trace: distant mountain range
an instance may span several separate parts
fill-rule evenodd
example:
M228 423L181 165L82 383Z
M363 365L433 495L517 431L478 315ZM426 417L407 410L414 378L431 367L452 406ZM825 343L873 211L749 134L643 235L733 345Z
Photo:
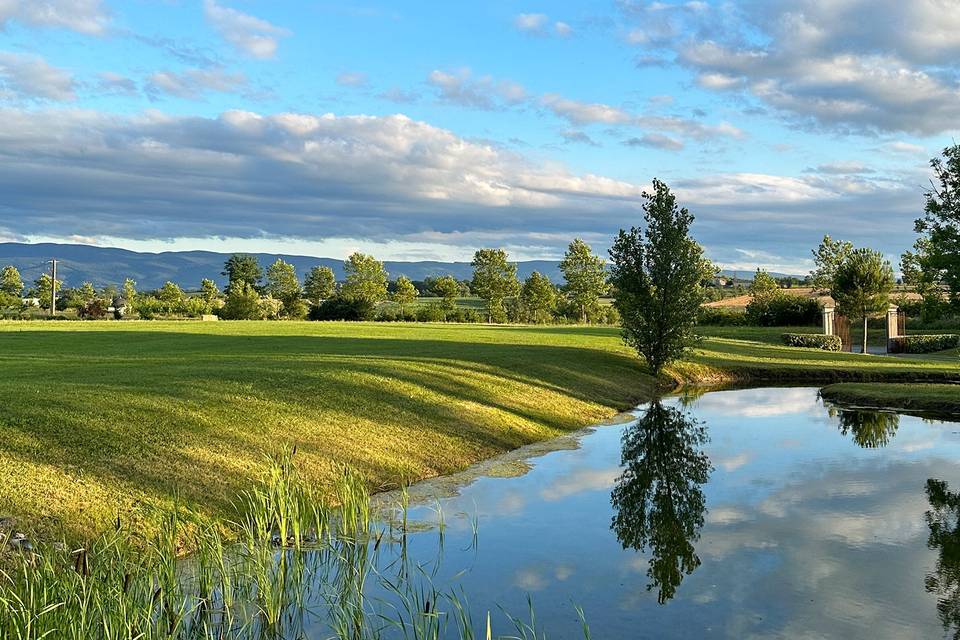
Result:
M141 289L156 288L171 280L186 289L198 288L201 278L211 278L223 286L227 279L221 275L224 263L231 254L202 251L147 253L86 245L42 243L38 244L0 243L0 267L12 264L20 271L25 282L33 282L41 273L49 270L48 260L58 259L58 278L64 281L66 286L76 286L88 281L99 287L109 284L121 284L125 278L133 278ZM459 279L468 279L473 275L469 262L420 261L416 262L386 261L385 267L392 279L402 274L413 280L422 280L429 276L452 275ZM265 268L279 258L293 265L301 276L314 266L330 266L339 280L343 278L343 260L286 254L253 253ZM534 270L547 275L555 282L563 281L558 262L546 260L517 261L519 278L527 278ZM752 271L740 271L735 274L740 279L752 279ZM723 271L727 278L734 275L733 271ZM776 278L786 275L772 273Z

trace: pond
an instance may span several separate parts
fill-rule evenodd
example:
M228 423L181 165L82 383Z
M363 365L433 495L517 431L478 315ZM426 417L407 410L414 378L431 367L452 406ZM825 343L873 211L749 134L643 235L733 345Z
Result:
M384 505L408 499L406 535L396 536L397 523L381 525L386 534L376 544L376 575L387 576L401 564L417 576L421 609L439 592L455 593L482 638L489 612L496 633L512 633L506 612L529 622L528 606L535 612L536 626L550 638L584 638L578 606L595 638L935 638L956 633L960 613L960 424L892 413L841 410L821 402L815 388L770 388L711 392L697 397L669 397L595 428L484 463L460 475L414 485L405 499L398 494L378 497ZM399 606L387 579L367 579L365 587L370 608ZM311 631L321 635L330 623L314 620Z

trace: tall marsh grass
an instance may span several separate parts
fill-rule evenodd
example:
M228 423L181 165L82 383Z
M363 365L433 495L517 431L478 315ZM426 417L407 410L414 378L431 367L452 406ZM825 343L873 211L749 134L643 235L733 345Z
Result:
M415 562L407 554L407 493L401 490L398 523L382 529L363 480L354 470L343 468L326 499L298 478L292 450L285 450L272 459L261 482L236 498L237 519L217 526L206 523L189 509L175 508L164 514L157 534L148 538L121 521L88 545L73 547L45 543L0 558L0 638L12 640L183 640L331 638L341 640L393 639L436 640L443 638L541 638L531 602L528 623L506 615L512 634L494 636L489 612L478 630L463 590L442 590L433 585L442 555L443 524L439 528L438 557L430 563ZM0 532L0 550L7 543Z

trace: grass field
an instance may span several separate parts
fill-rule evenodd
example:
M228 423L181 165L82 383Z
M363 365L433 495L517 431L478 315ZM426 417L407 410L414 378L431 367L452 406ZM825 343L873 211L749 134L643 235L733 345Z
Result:
M960 384L904 384L888 383L884 384L840 383L824 387L821 391L822 396L826 399L847 405L940 413L955 415L960 411Z
M303 472L320 486L332 479L337 463L355 466L373 489L452 471L490 455L585 426L651 396L656 384L630 349L621 344L618 329L603 327L540 327L372 323L0 322L0 515L14 515L22 527L46 534L87 535L120 518L142 518L142 504L163 506L180 499L213 518L231 515L230 499L265 467L265 456L285 444L296 445ZM960 377L956 362L873 357L787 348L778 344L781 329L715 328L691 356L668 372L677 381L748 379L760 381L909 380L941 381Z

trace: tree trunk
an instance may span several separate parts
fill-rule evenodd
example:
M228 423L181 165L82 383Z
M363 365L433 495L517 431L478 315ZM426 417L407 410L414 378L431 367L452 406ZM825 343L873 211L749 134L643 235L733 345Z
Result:
M862 353L867 354L868 336L868 317L865 313L863 320L863 328L862 349Z

